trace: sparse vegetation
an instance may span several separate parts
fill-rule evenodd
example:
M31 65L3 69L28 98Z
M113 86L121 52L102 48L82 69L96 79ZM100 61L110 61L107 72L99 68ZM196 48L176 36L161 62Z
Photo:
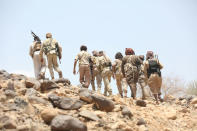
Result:
M192 95L196 95L197 97L197 80L190 82L187 86L187 88L186 93Z

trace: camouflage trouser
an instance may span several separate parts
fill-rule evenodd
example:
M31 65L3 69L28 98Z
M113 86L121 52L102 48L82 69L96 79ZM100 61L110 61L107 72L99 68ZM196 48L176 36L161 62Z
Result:
M54 70L58 72L59 76L59 78L62 78L62 71L61 71L57 62L57 55L55 54L48 54L47 57L48 62L48 66L50 73L52 79L54 79L54 74L53 69L54 67Z
M135 100L136 96L136 93L137 89L136 88L136 84L138 80L139 72L136 66L132 66L126 70L125 71L126 78L127 82L129 84L132 94L132 96Z
M95 79L96 77L97 87L97 92L100 93L101 91L101 83L102 79L101 74L97 71L93 71L93 74L91 82L92 88L92 90L96 91L95 90Z
M142 99L145 99L146 97L144 87L147 85L145 77L142 73L140 76L139 74L139 78L138 82L141 88L142 92Z
M119 93L122 97L123 95L123 90L124 92L124 96L127 96L127 85L128 87L125 77L124 79L122 74L116 74L115 78L116 76L116 84L118 88Z
M91 77L89 65L80 65L79 68L80 78L80 82L82 85L83 86L87 88L88 88L90 83Z
M149 86L152 93L155 94L160 95L161 94L161 90L162 78L157 74L151 74L148 80L148 86Z
M110 78L112 73L111 72L111 71L107 69L103 69L102 73L101 74L104 84L105 88L104 89L104 95L107 96L107 91L109 94L109 96L112 95L112 90L110 85L110 81L109 78Z

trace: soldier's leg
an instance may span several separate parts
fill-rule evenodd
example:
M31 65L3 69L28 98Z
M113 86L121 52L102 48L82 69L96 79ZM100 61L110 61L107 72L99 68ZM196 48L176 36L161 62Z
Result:
M88 88L90 84L91 79L91 75L89 66L85 66L85 75L84 73L85 77L85 87Z
M124 97L127 97L127 89L128 85L125 77L124 79L123 77L122 82L122 88L124 92Z
M144 83L143 81L139 83L142 91L142 99L146 99L144 87L146 86L145 81Z
M85 70L83 65L80 65L79 70L80 77L79 80L83 87L85 81L84 78Z
M118 88L119 93L121 96L122 97L123 97L122 90L121 80L121 76L120 75L116 75L116 84Z
M100 93L101 93L101 86L102 78L100 74L99 73L96 75L97 87L97 92Z
M110 85L110 81L108 79L107 83L107 90L109 94L110 97L112 94L112 90ZM108 78L110 77L111 79L111 74L108 74Z
M59 67L57 60L57 55L55 54L53 54L53 66L55 71L58 72L59 78L60 78L64 77L62 76L62 72Z
M133 97L133 99L136 99L136 89L137 91L136 87L136 83L132 83L130 84L129 85L132 93L131 97Z
M93 74L91 74L91 80L92 90L95 91L95 75ZM92 75L93 75L93 76L92 77Z
M104 91L104 95L107 96L107 91L109 93L108 89L109 81L108 76L104 75L106 76L103 76L104 86L105 86Z
M48 62L48 66L51 78L54 79L53 65L52 60L52 55L50 53L47 57Z

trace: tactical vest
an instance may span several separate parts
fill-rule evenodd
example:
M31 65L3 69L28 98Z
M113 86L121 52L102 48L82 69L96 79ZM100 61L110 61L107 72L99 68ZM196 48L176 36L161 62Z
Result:
M50 51L54 50L57 54L58 46L57 48L57 43L55 43L54 45L53 40L52 38L49 43L47 43L44 47L44 53L47 55Z
M148 59L149 67L147 71L148 77L149 79L150 75L154 73L159 73L157 74L161 77L160 65L158 64L157 60L149 60Z

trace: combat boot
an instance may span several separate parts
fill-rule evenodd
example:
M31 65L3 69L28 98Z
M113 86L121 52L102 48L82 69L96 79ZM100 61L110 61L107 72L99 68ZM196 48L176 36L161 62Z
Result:
M62 73L62 72L57 73L59 74L59 78L63 78Z

